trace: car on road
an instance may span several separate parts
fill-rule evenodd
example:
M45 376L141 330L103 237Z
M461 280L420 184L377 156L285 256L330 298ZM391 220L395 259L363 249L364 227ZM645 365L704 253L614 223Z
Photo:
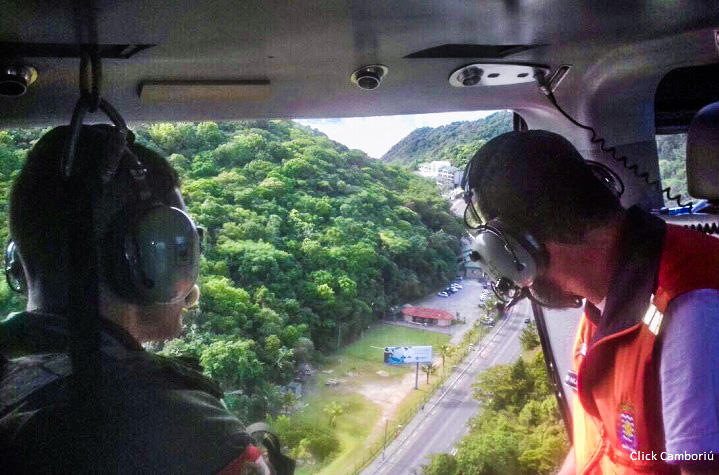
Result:
M454 283L449 286L454 287L455 287L459 289L462 289L463 287L462 285L457 283Z
M442 291L437 294L440 297L446 298L450 296L449 295L447 292L443 291Z

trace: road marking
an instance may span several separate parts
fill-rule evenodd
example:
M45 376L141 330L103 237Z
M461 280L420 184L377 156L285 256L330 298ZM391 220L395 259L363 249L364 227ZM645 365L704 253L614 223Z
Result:
M424 421L429 416L442 401L447 393L461 380L464 375L472 366L478 358L484 358L488 347L493 344L498 344L496 339L504 337L507 333L503 333L502 331L509 321L513 319L516 315L512 314L505 318L499 327L492 333L488 334L489 340L483 347L480 347L478 352L474 356L470 353L470 360L454 381L450 383L445 391L443 391L438 400L433 405L432 409L427 413L422 416ZM419 425L411 430L410 434L402 440L397 439L396 441L399 445L396 451L386 460L381 462L379 466L372 473L377 474L388 468L385 464L391 461L394 456L408 448L405 444L410 437L418 433ZM497 360L502 351L501 351L496 353L493 362ZM502 346L502 350L508 345L506 342Z

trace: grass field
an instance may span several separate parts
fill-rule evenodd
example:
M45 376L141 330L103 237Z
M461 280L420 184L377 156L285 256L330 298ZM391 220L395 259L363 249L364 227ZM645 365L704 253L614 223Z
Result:
M308 405L300 412L293 414L293 418L307 418L312 421L325 421L329 425L329 419L322 409L331 401L347 404L344 413L338 417L335 432L341 443L340 452L327 464L321 467L305 466L296 470L299 475L311 474L336 475L351 473L356 465L362 461L374 430L373 441L377 439L377 426L381 424L382 415L388 408L371 400L360 394L360 390L372 384L389 387L398 383L409 374L414 374L414 366L389 366L383 362L383 351L385 346L431 345L435 348L449 342L449 336L395 325L378 324L365 331L361 338L343 349L333 357L320 370L307 388L303 403ZM411 387L402 397L403 401L398 405L397 410L418 397L425 387L426 375L420 373L420 391L413 391ZM329 387L324 384L329 379L341 380L339 386ZM386 371L387 376L380 376L376 371Z

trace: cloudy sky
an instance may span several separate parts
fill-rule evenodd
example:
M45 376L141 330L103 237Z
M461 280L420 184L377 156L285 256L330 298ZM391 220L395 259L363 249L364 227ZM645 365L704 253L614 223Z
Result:
M471 121L488 116L496 111L473 111L471 112L457 112L413 115L351 118L305 119L298 119L297 122L317 129L324 133L331 139L341 143L350 148L362 150L372 157L379 158L395 144L416 128L425 127L436 127L458 121Z

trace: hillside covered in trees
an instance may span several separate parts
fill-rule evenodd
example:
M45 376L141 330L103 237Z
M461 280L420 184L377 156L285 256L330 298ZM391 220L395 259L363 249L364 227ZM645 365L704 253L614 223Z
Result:
M295 366L308 358L314 348L324 351L336 349L385 313L390 306L424 295L456 275L456 254L462 227L431 183L397 167L388 166L356 150L350 150L313 130L290 121L256 121L219 124L212 122L145 125L134 130L138 141L163 153L182 176L183 192L190 214L207 230L200 284L202 295L199 309L186 314L187 331L182 338L167 343L161 351L167 354L195 356L226 390L236 394L234 407L247 420L259 419L281 407L279 387L293 380ZM0 130L0 184L4 192L0 204L1 236L7 238L7 191L29 148L41 134L40 130ZM10 294L4 280L0 286L1 303L6 311L23 308L23 299Z
M497 135L512 130L512 111L500 111L485 118L474 121L458 122L434 128L426 127L416 129L392 147L381 159L385 163L399 165L415 170L420 163L438 160L447 160L455 167L463 168L476 151L489 140ZM663 187L670 186L673 194L680 193L685 198L689 196L687 191L685 162L686 148L686 134L657 135L657 144L660 172ZM676 207L676 203L667 201L665 196L665 205Z
M493 137L512 130L512 111L500 111L485 118L474 121L456 122L443 126L433 128L425 127L416 129L392 147L381 159L385 163L405 166L415 170L419 163L441 160L449 161L455 167L463 168L478 149Z

